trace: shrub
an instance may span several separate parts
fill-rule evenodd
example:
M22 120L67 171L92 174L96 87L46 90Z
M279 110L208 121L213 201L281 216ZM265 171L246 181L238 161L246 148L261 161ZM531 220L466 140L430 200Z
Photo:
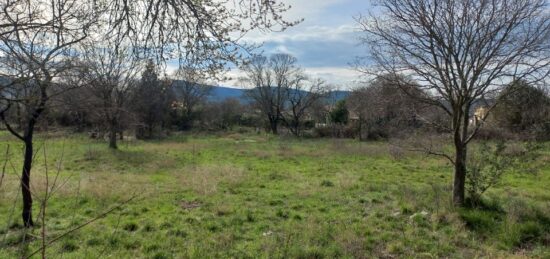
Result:
M481 195L492 186L498 183L505 171L511 166L512 162L511 156L506 156L503 154L506 147L504 142L499 142L494 146L490 146L487 142L483 142L478 149L475 155L469 157L469 162L470 166L467 175L467 191L471 199L475 201L480 199Z
M498 184L504 173L510 170L518 167L526 161L535 161L539 155L538 150L541 146L529 143L522 148L513 145L508 146L502 141L500 141L493 145L486 142L482 142L477 149L472 149L468 158L469 167L466 176L466 189L471 199L474 203L481 200L481 195L494 185ZM533 163L526 168L521 168L527 171L536 170Z
M492 113L495 121L503 128L518 134L524 139L533 138L542 140L550 138L550 98L547 92L544 88L540 88L523 81L519 80L511 83L505 87L498 97L499 102Z
M332 128L328 127L318 127L314 129L314 134L313 132L314 137L319 137L323 138L326 137L330 137L333 135L333 131Z

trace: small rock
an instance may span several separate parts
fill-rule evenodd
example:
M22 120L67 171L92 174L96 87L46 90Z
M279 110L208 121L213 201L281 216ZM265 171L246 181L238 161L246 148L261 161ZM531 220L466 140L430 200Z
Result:
M422 218L426 217L429 213L423 210L420 212L415 213L408 218L413 219L417 217L422 217Z
M272 231L269 231L265 232L261 235L265 236L269 236L273 234L273 232Z

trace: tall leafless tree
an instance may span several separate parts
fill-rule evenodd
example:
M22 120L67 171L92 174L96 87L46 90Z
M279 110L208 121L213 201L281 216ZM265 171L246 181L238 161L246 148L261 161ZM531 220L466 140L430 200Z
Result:
M397 76L385 75L384 77L376 79L369 84L353 90L348 97L346 103L350 110L358 118L357 125L360 140L364 137L371 138L383 138L396 137L396 132L404 132L409 129L417 128L420 123L416 115L425 113L424 105L416 100L424 95L421 89L415 83L405 78ZM408 94L401 90L406 87ZM399 82L398 84L392 83L395 81ZM407 82L407 87L404 83Z
M487 95L498 91L506 84L514 80L524 80L535 83L547 76L550 63L550 14L546 0L389 0L384 0L379 2L380 12L356 18L364 33L363 42L369 47L371 59L359 61L359 68L366 73L379 75L382 73L410 75L434 98L423 98L424 101L440 108L450 117L452 123L447 127L451 133L454 146L454 155L441 154L448 158L454 165L453 201L457 205L463 205L465 200L465 179L467 172L466 160L468 143L473 139L482 123L472 127L469 122L472 106Z
M178 123L182 129L187 129L191 127L194 119L196 118L198 106L202 103L205 103L207 98L211 93L213 87L206 82L207 73L197 68L189 66L185 67L180 67L172 76L172 90L174 94L174 98L179 107L174 107L181 112L180 122Z
M247 97L252 100L254 105L267 119L270 129L273 134L278 134L278 126L282 119L282 113L288 100L288 88L297 81L301 81L302 77L300 69L297 65L297 59L291 55L279 53L273 55L269 58L262 56L256 56L248 63L241 68L245 72L245 77L241 79L247 85L252 88L246 92Z
M86 87L91 98L88 99L91 110L96 112L103 122L107 129L109 141L109 147L113 149L117 149L117 134L120 130L122 116L126 113L125 109L129 100L129 93L132 88L136 86L139 73L144 64L132 53L132 49L123 40L117 39L104 39L100 45L85 45L82 51L83 60L81 72L79 76L87 79Z
M286 90L286 98L285 111L282 117L284 123L295 136L301 136L304 121L308 115L311 115L311 109L325 98L329 92L329 88L323 80L319 79L310 79L306 76L300 73L295 75L295 79L290 80L290 84Z

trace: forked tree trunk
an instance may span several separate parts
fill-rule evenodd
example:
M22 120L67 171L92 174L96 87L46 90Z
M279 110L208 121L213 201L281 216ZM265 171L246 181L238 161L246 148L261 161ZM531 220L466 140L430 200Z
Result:
M278 129L277 120L275 119L270 119L270 128L273 134L276 135L278 134Z
M294 128L294 134L297 138L298 137L300 136L300 132L299 125L295 125Z
M294 118L288 125L291 132L294 136L299 137L300 135L300 130L299 123L296 121L299 121L299 119Z
M21 187L23 203L22 217L24 226L27 227L31 227L34 225L32 217L32 205L33 201L30 186L30 177L32 166L34 153L33 150L33 137L36 123L41 114L44 110L45 105L47 98L45 92L43 92L41 102L38 107L33 113L25 129L25 133L21 139L23 140L25 146L24 157L21 179Z

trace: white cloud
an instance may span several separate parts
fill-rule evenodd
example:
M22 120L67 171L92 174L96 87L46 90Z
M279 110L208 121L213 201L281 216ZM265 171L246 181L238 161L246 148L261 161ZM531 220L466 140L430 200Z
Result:
M289 21L304 19L303 22L282 32L253 31L243 37L244 42L252 43L273 42L282 43L286 41L304 41L320 39L327 40L340 40L343 34L350 33L356 29L352 18L352 14L340 11L338 7L344 5L351 6L359 4L352 0L318 0L314 1L296 0L284 0L283 2L291 6L290 10L283 14L284 18ZM336 21L328 16L334 16L338 17ZM363 3L358 5L365 5Z
M248 43L260 43L269 42L284 43L290 41L312 41L316 40L329 41L339 41L344 40L349 37L352 33L356 32L356 25L345 24L336 27L322 26L315 25L290 29L287 31L275 33L268 33L264 32L258 33L253 33L246 36L241 40Z
M282 53L289 54L293 56L298 56L299 54L299 52L294 50L290 50L287 46L283 45L279 45L273 49L268 52L271 54L278 53Z
M308 68L305 68L306 73L311 76L320 78L325 80L327 83L337 85L343 89L347 89L351 87L360 81L362 75L357 71L351 68L341 67L312 67Z
M357 27L353 20L352 16L365 8L366 3L361 0L319 0L315 1L295 0L284 0L283 2L293 7L284 15L286 20L294 20L304 18L304 22L283 32L253 31L243 37L242 42L258 44L265 43L260 50L266 55L277 53L288 53L298 58L298 62L310 76L322 78L330 84L341 85L344 89L360 80L360 74L349 67L348 63L353 61L354 57L361 54L361 48L356 47L357 39ZM219 83L226 86L242 87L242 84L237 80L244 75L237 69L233 69L226 74L233 79Z

